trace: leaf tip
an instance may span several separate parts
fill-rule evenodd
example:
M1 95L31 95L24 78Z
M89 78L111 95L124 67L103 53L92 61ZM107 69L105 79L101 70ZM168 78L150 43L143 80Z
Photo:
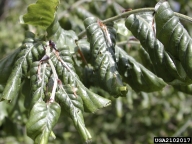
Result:
M89 139L84 142L87 144L91 144L92 143L92 139Z

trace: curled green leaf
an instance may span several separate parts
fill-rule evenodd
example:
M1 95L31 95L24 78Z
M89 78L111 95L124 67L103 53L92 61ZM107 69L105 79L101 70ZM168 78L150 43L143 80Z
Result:
M27 99L30 99L30 102L29 107L32 108L32 107L37 101L42 100L46 97L45 96L47 88L46 88L50 75L51 72L50 67L45 67L47 66L46 63L45 63L41 65L39 61L35 62L34 61L32 65L31 66L30 71L30 75L31 79L30 77L31 89L31 93L29 97L28 95ZM38 73L38 69L40 69L40 73Z
M165 2L160 3L158 9L157 7L155 16L156 26L156 35L158 39L162 42L165 47L165 50L171 54L174 58L179 60L188 76L189 77L192 79L192 74L191 76L192 70L192 40L190 36L187 31L180 22L179 19L174 13L170 7L169 3L165 1Z
M14 57L15 61L13 67L14 67L11 73L7 82L3 93L1 97L1 99L3 99L11 101L13 97L17 95L20 89L21 81L22 77L24 76L28 76L28 73L30 66L34 60L39 60L44 51L44 50L40 42L35 42L34 38L34 34L30 32L26 32L26 37L22 45L19 49L20 50L15 59ZM9 72L8 70L7 72ZM5 70L6 72L6 69Z
M117 69L117 66L115 60L115 45L116 33L114 29L111 25L107 28L102 22L98 21L97 20L97 19L93 17L90 17L85 19L84 24L86 28L88 38L90 41L90 51L92 55L91 61L93 66L94 66L95 75L95 81L100 87L104 87L109 93L116 97L121 96L125 96L127 92L127 88L123 84Z
M84 109L83 106L83 102L81 98L76 92L75 88L69 85L65 85L67 86L60 86L61 88L56 94L56 99L57 97L59 101L64 108L67 112L73 121L74 124L76 128L79 132L85 141L87 141L91 139L91 136L89 132L85 126L83 116Z
M139 91L151 92L161 90L166 84L162 79L158 77L153 73L140 64L126 53L125 51L120 48L116 46L116 53L118 60L118 64L120 71L121 75L123 75L126 83L127 82L135 91L141 92Z
M69 51L69 47L68 47L64 45L63 47L59 47L59 52L60 54L58 58L56 55L52 55L51 58L56 68L57 73L60 79L64 85L66 85L68 84L74 87L77 91L76 93L82 98L85 111L92 112L94 112L101 108L108 106L110 104L110 100L104 98L92 92L83 85L75 71L74 66L73 68L73 63L72 59L71 54Z
M166 52L162 43L155 37L154 32L152 26L147 23L144 19L137 15L132 14L127 18L126 23L127 28L131 31L136 38L139 39L142 46L148 53L152 62L155 72L156 75L160 77L167 82L169 82L171 84L179 84L190 83L191 81L184 71L184 69L181 64L178 60L171 56Z

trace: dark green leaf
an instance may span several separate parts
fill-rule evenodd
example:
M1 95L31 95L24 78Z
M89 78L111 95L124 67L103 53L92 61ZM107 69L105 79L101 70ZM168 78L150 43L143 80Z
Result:
M123 84L117 69L117 66L115 60L115 48L114 50L115 45L116 33L114 29L110 26L110 27L101 28L105 25L97 21L97 19L93 17L90 17L85 19L84 24L86 28L88 38L90 41L90 49L92 56L91 60L93 67L94 65L95 77L95 81L100 87L104 87L108 92L114 96L118 97L119 96L125 96L127 92L127 88Z
M42 47L41 43L37 42L34 42L34 34L30 32L27 32L26 35L26 39L25 39L23 44L20 48L20 51L18 55L17 56L15 64L14 62L14 67L10 75L6 85L3 93L1 97L1 99L3 99L11 101L13 97L17 95L19 91L21 83L21 79L23 75L27 76L28 75L28 71L30 66L35 59L39 59L44 51L43 47Z
M145 49L141 46L138 51L139 51L139 56L142 62L142 65L154 73L154 68L151 60L149 55Z
M153 64L155 71L156 75L164 79L165 81L170 83L171 84L177 84L190 83L191 81L187 75L186 74L180 62L173 57L172 57L166 52L162 43L154 36L154 32L151 25L148 24L144 19L139 16L135 15L131 15L127 18L126 23L126 25L128 29L132 32L135 37L140 40L140 42L143 47L148 53Z
M75 71L73 64L72 58L68 47L64 45L63 47L58 48L59 50L60 56L65 65L54 55L51 58L56 68L57 73L60 79L64 85L66 85L68 84L77 89L77 91L76 93L82 98L85 111L92 112L94 112L99 109L107 106L110 104L110 100L104 98L92 92L83 85Z
M74 49L76 45L75 42L78 38L74 31L70 30L69 31L62 29L62 28L59 23L56 17L55 19L51 25L47 28L48 38L53 40L56 44L58 49L63 46L66 45L70 48L70 52L73 53L74 53Z
M153 25L154 17L153 12L146 12L144 13L138 13L138 15L144 19L148 24L152 26Z
M34 62L31 66L30 72L31 80L30 78L31 86L31 92L30 96L28 96L29 101L30 99L30 103L29 105L32 109L32 107L36 102L40 100L40 101L44 99L45 98L46 86L48 82L48 80L50 76L50 68L45 67L47 66L46 63L45 63L41 65L41 70L39 75L38 72L38 67L40 63L41 62Z
M6 100L11 101L16 95L17 97L20 88L21 82L22 70L22 66L21 66L23 62L23 59L19 59L19 61L18 59L16 65L12 71L10 76L8 80L2 95L0 99L2 100Z
M156 29L157 33L156 35L159 40L164 44L166 51L167 51L174 57L180 61L184 69L188 76L192 79L192 74L191 76L192 70L192 40L188 33L181 23L180 22L178 17L174 15L174 13L171 9L168 2L164 2L162 3L161 3L156 11L155 18L157 30Z
M20 51L20 49L15 50L12 54L11 54L4 58L5 59L0 60L0 82L1 84L5 84L9 77L11 73L12 69L13 66L17 55Z
M35 140L35 143L42 144L47 144L49 136L53 128L57 122L60 115L61 109L59 105L55 102L50 102L46 103L42 101L40 102L39 100L33 107L30 113L29 121L27 123L27 133L31 138Z
M136 91L140 91L151 92L160 90L167 84L160 78L159 78L154 74L136 61L131 57L123 50L120 48L116 46L116 54L118 58L118 65L122 76L123 75L125 77L125 81Z
M83 102L81 98L77 93L76 95L76 90L72 87L69 85L67 85L63 87L57 92L56 96L61 104L67 112L73 121L74 124L76 128L79 132L85 141L87 141L91 139L91 136L89 132L85 126L83 116L84 109L83 106Z
M187 94L192 94L192 84L186 86L178 85L174 86L175 89L179 91L183 92Z

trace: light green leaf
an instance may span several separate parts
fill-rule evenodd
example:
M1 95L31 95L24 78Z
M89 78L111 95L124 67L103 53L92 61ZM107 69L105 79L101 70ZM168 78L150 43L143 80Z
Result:
M61 109L59 105L55 102L50 102L46 103L42 101L43 102L37 102L33 107L30 113L29 121L27 123L27 133L31 138L35 140L35 143L42 144L47 144L49 136L53 128L57 122L60 115Z
M94 15L82 7L78 7L74 9L73 13L77 15L81 20L83 20L88 17L94 16Z
M129 36L130 33L129 32L125 25L125 21L123 20L121 20L115 23L115 25L117 30L117 34L118 33L124 36Z
M117 98L115 102L116 102L116 112L117 116L121 118L123 115L123 101L121 97Z
M57 10L58 6L60 2L59 0L48 0L50 1L44 0L39 0L34 4L29 5L28 10L27 8L27 12L23 17L23 19L26 24L31 24L31 25L44 27L45 29L50 26L53 21L55 17L55 14Z

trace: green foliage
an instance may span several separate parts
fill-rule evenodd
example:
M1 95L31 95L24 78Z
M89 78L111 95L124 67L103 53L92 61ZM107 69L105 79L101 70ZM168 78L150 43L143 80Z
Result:
M92 65L94 65L95 73L95 77L96 77L95 81L99 81L97 83L102 87L106 88L107 91L111 94L117 96L121 96L126 94L127 93L127 89L123 84L119 74L117 70L117 66L115 60L115 55L114 51L115 47L115 43L116 33L112 33L112 31L107 30L108 28L107 27L103 28L102 23L98 21L93 17L88 17L90 18L85 19L84 23L87 31L87 35L89 39L90 43L90 51L92 55L91 62L92 60ZM107 31L109 31L109 35L107 35Z
M84 7L79 7L82 1L65 1L60 4L58 0L47 1L43 0L38 0L35 4L29 5L27 13L23 17L25 24L35 25L36 27L25 25L24 29L27 29L22 45L11 54L0 61L0 107L1 111L0 120L0 129L4 129L0 134L0 143L7 143L12 142L12 135L17 135L16 141L26 143L32 143L27 136L33 139L34 142L43 144L50 143L59 143L60 139L64 143L83 143L76 139L80 137L75 133L71 133L75 128L83 140L88 143L93 139L93 143L119 144L130 143L144 143L142 142L153 143L154 135L161 136L190 136L190 131L183 132L181 127L186 126L191 118L191 104L189 103L190 98L180 91L191 94L191 42L191 38L187 31L179 21L179 19L171 9L168 2L160 2L151 10L137 9L133 11L122 12L122 6L133 5L131 2L110 1L105 2L87 1ZM83 31L85 27L86 33L82 32L77 36L76 32ZM108 17L112 17L102 22L99 18L104 19ZM43 32L38 26L43 27L46 32ZM106 107L113 103L112 109ZM124 39L128 45L122 45ZM127 18L122 19L122 15L127 15ZM58 14L63 8L65 11ZM22 129L26 126L26 132ZM59 3L61 7L57 10ZM169 129L166 125L173 127ZM146 134L145 138L140 136ZM10 126L14 129L10 131ZM113 114L116 111L117 116ZM106 109L97 111L102 108ZM86 38L82 38L85 34ZM187 106L187 110L183 106ZM185 117L188 121L184 121ZM151 129L150 133L147 129Z
M160 90L166 85L165 82L150 71L144 67L136 61L125 52L119 47L116 47L116 54L117 56L119 69L121 73L121 75L123 75L125 80L134 90L138 92L140 91L151 92Z
M186 83L191 81L186 74L181 64L177 59L172 56L170 56L166 50L164 48L163 44L155 37L152 25L148 24L147 21L146 21L139 16L135 15L131 15L127 18L126 22L126 26L130 29L134 36L139 39L141 44L143 47L148 53L153 64L155 71L155 72L158 76L162 78L167 82L171 83L175 84L174 83L178 84L179 83L184 83L181 81L184 81ZM158 31L158 26L157 29ZM147 34L146 32L147 30Z
M46 69L46 64L43 64L42 68L41 69L41 74L38 78L37 74L39 63L40 62L33 62L31 66L30 73L30 77L31 77L30 81L31 87L31 97L27 99L26 97L26 100L28 100L28 105L25 106L28 108L32 108L34 104L38 101L42 101L45 97L46 86L49 80L50 76L50 70L52 69ZM39 77L41 77L41 80L39 80Z
M60 115L61 109L59 105L55 102L48 102L46 103L42 101L38 101L33 107L30 113L29 120L26 127L27 127L27 133L30 137L34 139L35 143L42 144L46 144L48 141L49 136L53 128L57 122L58 119Z
M31 24L31 25L44 27L45 29L50 26L50 25L54 20L56 11L60 1L58 0L52 0L48 2L45 0L39 0L34 4L29 5L27 15L26 13L23 17L24 22L27 24Z
M1 72L0 78L0 82L1 84L5 84L8 78L11 73L11 68L14 64L14 62L16 58L16 57L20 50L18 49L12 54L11 54L0 61L1 65L0 66L0 74Z
M47 28L48 38L52 39L56 44L58 48L63 47L65 45L67 45L70 49L70 53L73 53L74 51L74 47L76 46L74 41L78 39L75 32L72 30L67 31L63 29L62 28L59 23L56 17L55 19L51 25Z
M92 138L89 132L85 126L83 118L83 115L84 109L82 105L83 103L82 99L77 95L74 94L73 91L72 87L68 86L67 85L65 89L66 90L62 89L56 94L56 96L62 104L62 105L64 108L66 110L73 121L74 124L76 128L79 132L83 138L83 139L87 141L91 139Z
M188 33L179 20L178 17L176 17L170 7L168 2L163 2L158 8L156 11L155 19L157 26L156 24L157 29L156 34L157 38L162 42L165 47L166 51L167 51L174 57L180 61L188 76L188 77L192 78L191 74L192 68L192 40Z

